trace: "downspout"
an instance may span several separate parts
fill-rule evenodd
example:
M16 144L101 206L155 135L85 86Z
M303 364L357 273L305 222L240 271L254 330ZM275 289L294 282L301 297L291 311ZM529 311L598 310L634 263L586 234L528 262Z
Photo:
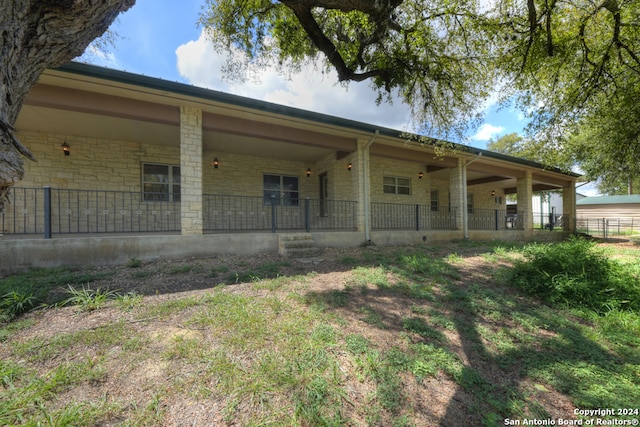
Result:
M482 156L482 151L478 155L464 165L462 169L462 177L463 203L463 228L464 240L469 239L468 230L468 211L467 188L467 166L477 160Z
M380 130L376 130L373 137L367 142L363 148L363 168L364 214L365 236L365 242L368 243L371 241L371 223L370 218L371 214L370 209L370 177L369 170L370 168L368 150L378 136Z

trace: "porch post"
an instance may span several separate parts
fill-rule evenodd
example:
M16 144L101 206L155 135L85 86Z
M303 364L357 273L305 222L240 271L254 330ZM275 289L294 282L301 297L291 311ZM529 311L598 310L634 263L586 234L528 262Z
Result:
M181 235L196 235L203 234L203 168L202 147L203 143L202 120L202 110L181 106L180 111L180 149L181 183Z
M463 181L464 177L463 171L464 165L464 159L460 158L457 158L457 163L455 167L450 169L449 176L449 196L450 194L449 202L450 214L455 216L454 220L456 230L463 230L464 226L463 222L465 217L464 212L466 204L466 196L465 191L466 185Z
M562 193L563 205L563 219L562 223L564 232L566 231L574 233L576 230L576 219L577 215L576 206L576 191L574 182L570 182L567 186L563 187Z
M532 183L532 175L531 171L526 171L523 178L517 178L517 204L518 214L524 215L522 222L523 231L533 231L533 203L532 198L533 194Z
M358 205L357 208L357 230L365 233L365 241L371 241L371 197L370 178L369 155L369 148L376 139L378 132L369 140L363 139L357 139L357 150L353 164L353 172L355 177L354 184L354 191Z

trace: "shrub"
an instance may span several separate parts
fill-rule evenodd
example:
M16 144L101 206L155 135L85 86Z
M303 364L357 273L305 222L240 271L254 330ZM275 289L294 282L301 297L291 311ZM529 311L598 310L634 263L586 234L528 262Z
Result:
M574 306L578 305L589 308L601 313L620 308L640 309L640 280L625 266L608 258L597 246L594 242L579 238L572 238L567 241L553 244L532 244L525 247L523 253L525 260L516 264L510 276L510 281L527 292L551 303Z

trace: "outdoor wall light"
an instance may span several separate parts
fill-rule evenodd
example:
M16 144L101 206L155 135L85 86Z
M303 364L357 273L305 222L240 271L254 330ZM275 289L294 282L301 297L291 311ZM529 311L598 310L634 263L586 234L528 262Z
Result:
M423 178L424 174L421 170L418 174L418 178L421 179Z
M496 195L496 191L494 190L492 190L491 195L491 196L495 196Z
M306 172L306 176L309 177L310 177L311 173L311 169L309 167Z
M218 161L217 157L215 157L212 163L214 168L217 169L218 169L219 165L219 161Z
M65 141L61 146L64 154L65 156L69 156L70 154L70 147Z
M347 170L351 171L352 170L352 166L353 166L351 162L349 164L348 162L347 169Z

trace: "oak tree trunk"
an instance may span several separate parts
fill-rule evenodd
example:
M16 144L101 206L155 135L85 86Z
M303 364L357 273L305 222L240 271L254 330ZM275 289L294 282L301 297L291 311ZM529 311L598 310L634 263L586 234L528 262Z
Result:
M36 83L40 75L46 68L58 66L82 54L87 46L95 39L103 34L119 14L134 5L135 0L3 0L0 9L0 212L3 211L10 187L22 178L24 173L23 156L34 161L35 158L16 136L14 126L23 103L29 91Z

